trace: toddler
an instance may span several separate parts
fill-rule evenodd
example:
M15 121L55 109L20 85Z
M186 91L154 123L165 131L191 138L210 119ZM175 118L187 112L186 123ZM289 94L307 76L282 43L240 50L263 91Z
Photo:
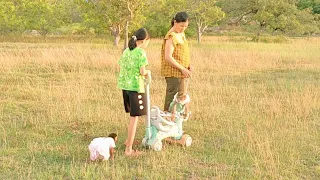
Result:
M191 113L189 109L190 97L188 94L178 97L178 93L176 93L173 100L170 104L169 108L169 112L171 112L172 118L171 116L171 121L174 121L176 115L182 116L184 117L184 121L186 121L188 120Z
M115 149L114 148L116 147L115 143L117 142L118 138L117 139L117 134L113 133L112 133L107 136L109 137L103 137L95 138L93 139L88 147L90 152L90 160L94 161L98 159L108 160L110 157L112 161L113 160L114 160Z

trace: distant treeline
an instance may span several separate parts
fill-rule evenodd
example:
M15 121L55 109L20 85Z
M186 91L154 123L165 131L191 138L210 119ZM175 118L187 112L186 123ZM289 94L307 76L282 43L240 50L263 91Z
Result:
M287 35L316 35L320 33L320 0L209 0L0 0L0 34L29 34L35 33L45 36L49 34L66 35L71 34L82 35L80 34L93 35L109 34L114 37L114 43L118 44L120 38L125 38L135 29L139 27L146 27L153 37L160 37L164 35L170 26L170 23L176 12L181 11L186 11L190 16L190 26L187 31L188 35L196 37L200 43L202 34L210 31L216 33L228 32L230 29L239 31L252 33L258 36L263 33Z

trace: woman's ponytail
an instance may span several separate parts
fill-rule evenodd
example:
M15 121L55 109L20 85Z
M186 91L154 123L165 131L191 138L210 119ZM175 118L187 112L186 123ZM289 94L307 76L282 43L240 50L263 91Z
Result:
M174 25L175 18L172 18L171 23L171 27L175 26Z
M130 50L132 50L136 48L138 46L136 45L137 37L136 36L132 36L128 43L128 46Z
M143 40L151 38L150 37L146 29L144 28L140 28L131 38L128 43L128 46L130 50L132 50L136 48L137 46L136 42L139 40Z

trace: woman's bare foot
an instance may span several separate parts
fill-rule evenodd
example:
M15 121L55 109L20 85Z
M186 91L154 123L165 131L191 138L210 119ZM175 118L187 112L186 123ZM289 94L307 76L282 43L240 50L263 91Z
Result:
M128 156L138 156L143 154L143 152L141 151L135 150L133 148L131 152L125 152L125 155Z

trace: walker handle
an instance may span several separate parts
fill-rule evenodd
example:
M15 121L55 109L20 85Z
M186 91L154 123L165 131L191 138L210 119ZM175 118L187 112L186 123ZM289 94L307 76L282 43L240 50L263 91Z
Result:
M146 74L145 82L146 84L150 84L151 82L151 78L152 80L151 75L151 71L148 71L147 76Z

